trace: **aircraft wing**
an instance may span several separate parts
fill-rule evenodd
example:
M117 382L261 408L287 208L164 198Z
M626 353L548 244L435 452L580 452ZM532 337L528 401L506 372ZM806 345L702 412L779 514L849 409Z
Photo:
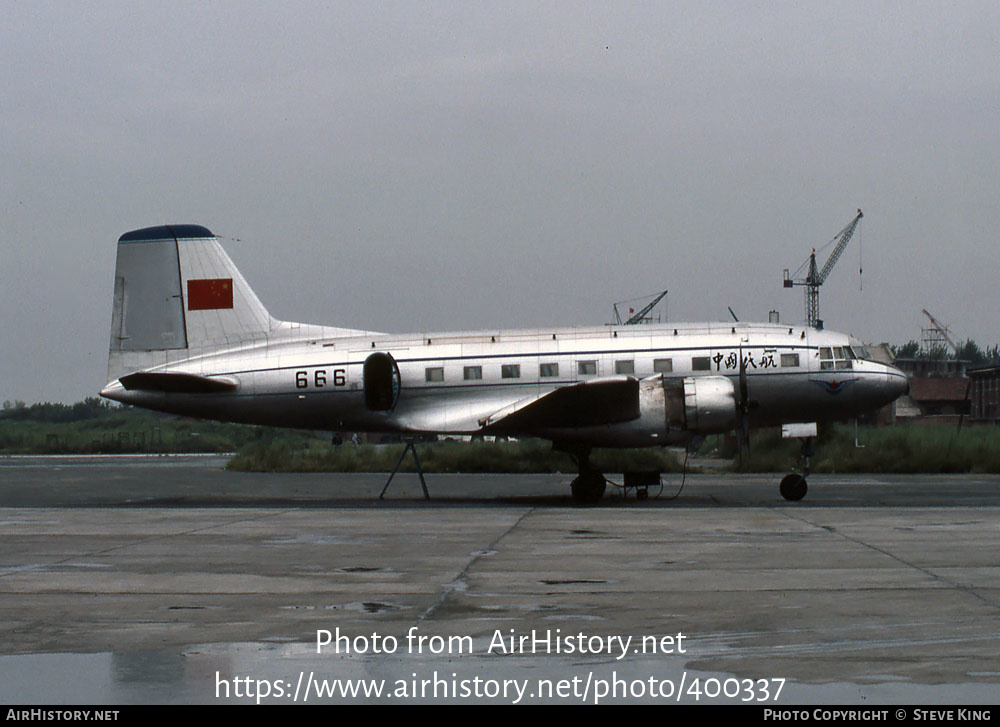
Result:
M478 421L485 433L515 433L554 428L594 426L629 421L640 417L639 392L639 381L633 377L621 376L595 379L562 387L537 396L524 399L501 409Z

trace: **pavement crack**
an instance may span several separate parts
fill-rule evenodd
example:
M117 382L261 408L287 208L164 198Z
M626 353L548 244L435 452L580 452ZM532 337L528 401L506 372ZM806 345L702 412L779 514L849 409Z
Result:
M934 572L927 568L908 561L885 549L845 533L832 526L822 525L783 509L778 508L778 512L785 516L844 539L881 554L895 561L903 566L914 570L940 583L971 596L986 605L1000 611L1000 603L995 602L983 596L972 587L964 585Z
M522 521L535 512L537 508L533 507L526 511L506 530L488 545L473 552L472 556L457 576L449 583L444 586L438 599L417 618L416 625L420 624L432 616L435 611L456 591L464 590L464 579L475 564L481 559L496 550L497 545L520 525Z

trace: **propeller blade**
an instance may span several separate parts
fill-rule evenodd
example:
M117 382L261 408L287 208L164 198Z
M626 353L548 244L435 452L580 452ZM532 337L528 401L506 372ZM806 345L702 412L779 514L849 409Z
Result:
M747 371L747 362L742 353L742 345L739 349L740 362L739 379L740 399L739 404L741 423L742 443L746 450L748 460L750 456L750 428L749 413L750 409L748 380Z
M746 361L742 355L742 348L740 348L740 367L739 376L740 398L740 404L741 408L744 412L748 411L748 403L749 399L748 394L748 387Z
M745 414L742 419L744 445L746 449L748 460L751 454L750 439L750 426L748 414Z

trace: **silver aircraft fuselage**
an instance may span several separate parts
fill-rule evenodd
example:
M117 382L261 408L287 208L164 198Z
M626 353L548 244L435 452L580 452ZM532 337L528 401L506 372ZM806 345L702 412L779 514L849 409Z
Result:
M311 325L147 369L155 373L186 374L226 384L224 391L155 390L142 386L127 388L121 379L110 382L101 392L104 397L151 409L208 419L323 430L474 435L494 433L531 436L595 446L653 446L685 442L696 434L730 430L736 425L730 410L739 397L741 370L745 372L751 426L848 419L888 404L909 389L905 374L892 366L872 361L857 341L844 334L794 325L734 323L678 323L674 324L585 327L456 333L324 335L329 329ZM520 427L496 416L565 386L627 379L641 381L638 416L615 421L567 426L536 419ZM366 361L375 353L386 354L396 368L391 380L391 406L373 408L365 392ZM686 417L671 417L658 403L671 396L672 384L688 407Z

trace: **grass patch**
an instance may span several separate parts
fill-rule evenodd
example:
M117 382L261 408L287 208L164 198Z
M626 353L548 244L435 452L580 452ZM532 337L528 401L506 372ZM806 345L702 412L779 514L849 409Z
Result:
M228 453L262 437L271 437L277 429L186 418L125 406L111 405L94 398L74 405L40 404L0 412L0 454L31 454L206 453ZM317 437L312 433L289 433L286 429L281 436L298 436L300 440Z
M108 453L239 452L229 463L229 469L248 471L296 471L391 472L404 445L331 445L329 434L189 419L128 407L115 406L93 398L73 405L39 404L0 412L0 454L73 454ZM821 425L812 460L813 473L1000 473L1000 426L967 426L959 433L955 426L940 424L861 428L859 438L864 447L856 447L853 425ZM544 440L525 439L517 442L480 442L444 441L417 445L423 467L428 472L486 472L513 473L577 472L577 465L570 455L556 451ZM781 439L779 429L754 433L751 458L740 467L735 439L716 436L707 438L698 452L702 456L716 456L733 460L732 468L748 472L788 472L802 469L799 441ZM608 473L647 469L678 473L682 465L669 450L653 449L596 449L590 460L600 471ZM414 471L412 458L406 458L402 471Z
M855 431L853 425L822 426L815 442L811 470L818 473L1000 473L1000 428L988 426L966 427L959 433L954 425L903 425L879 428L860 428L858 438L862 447L855 446ZM780 430L763 432L751 439L752 456L740 466L735 448L718 444L721 455L734 458L734 469L747 472L788 472L802 469L801 450L798 440L781 440Z
M277 437L269 441L253 442L242 448L227 464L228 469L243 471L294 472L332 471L337 472L390 472L404 450L404 444L355 446L351 444L335 446L324 440L312 440L296 443L285 437ZM424 472L441 473L536 473L577 472L577 466L574 459L566 453L554 451L548 441L527 439L515 442L486 442L440 441L416 445ZM627 469L655 469L677 473L682 467L670 451L655 449L637 449L615 450L595 450L590 462L603 472L621 472ZM400 469L405 472L415 472L415 466L411 457L407 457Z

